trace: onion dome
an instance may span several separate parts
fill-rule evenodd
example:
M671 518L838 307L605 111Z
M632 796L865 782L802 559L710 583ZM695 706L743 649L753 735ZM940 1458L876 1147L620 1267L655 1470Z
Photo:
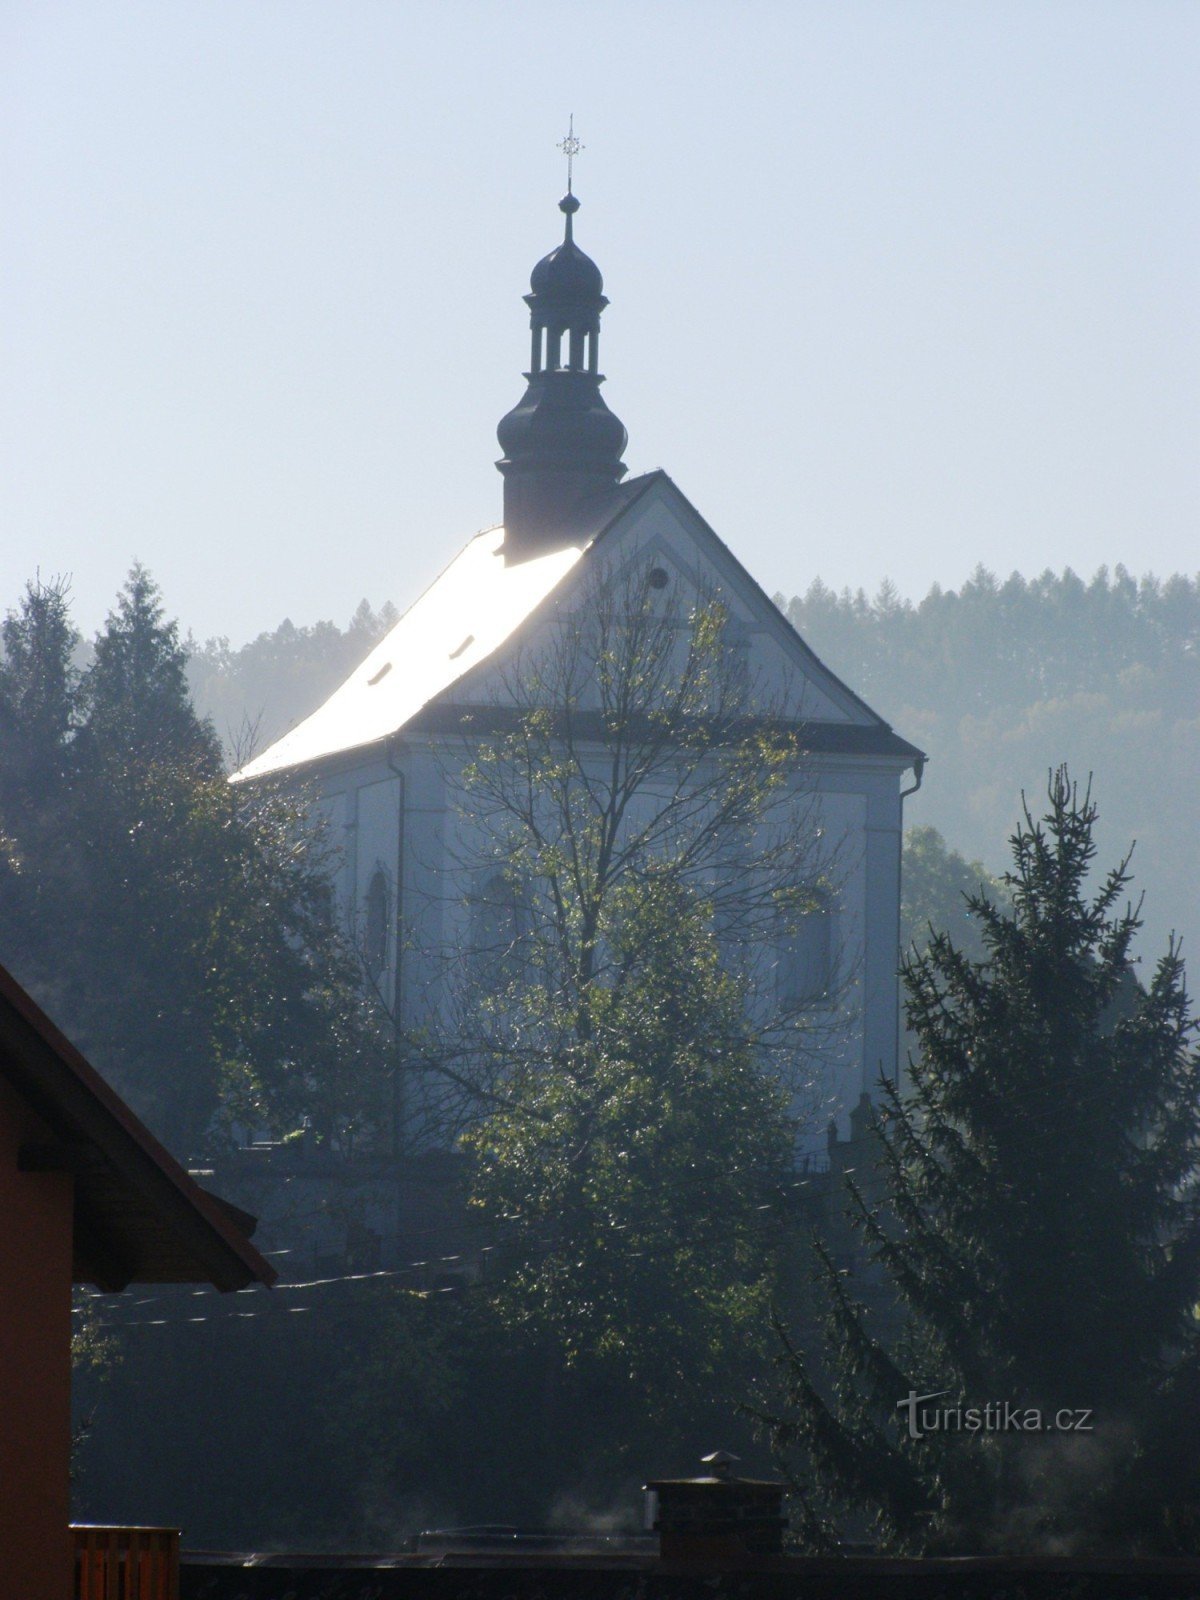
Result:
M603 279L599 267L574 243L572 224L574 215L580 207L580 201L569 192L559 203L559 208L566 216L565 238L562 244L539 261L531 274L532 296L548 299L589 298L600 299L603 295Z

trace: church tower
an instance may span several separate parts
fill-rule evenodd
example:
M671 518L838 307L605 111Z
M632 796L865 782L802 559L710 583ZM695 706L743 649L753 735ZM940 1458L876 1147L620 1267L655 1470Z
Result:
M499 423L498 438L504 455L497 465L504 479L504 558L510 564L570 543L578 514L592 495L613 489L627 470L620 458L627 441L627 431L601 398L598 347L601 312L607 304L600 269L573 241L573 220L581 205L569 188L558 206L565 218L564 242L538 262L531 275L531 292L523 298L530 309L531 357L525 396Z

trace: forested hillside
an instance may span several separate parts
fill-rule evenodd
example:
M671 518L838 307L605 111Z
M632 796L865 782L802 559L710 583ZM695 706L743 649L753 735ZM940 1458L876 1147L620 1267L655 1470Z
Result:
M934 588L917 604L902 599L889 583L871 601L861 592L836 594L816 579L803 596L777 601L817 653L905 736L931 756L921 791L906 803L906 822L935 826L954 848L996 870L1004 866L1004 841L1018 822L1022 789L1038 811L1050 769L1065 760L1078 778L1093 772L1101 812L1097 835L1102 860L1112 860L1137 840L1133 865L1146 898L1146 929L1139 946L1149 956L1160 952L1172 928L1185 937L1185 955L1200 945L1200 858L1196 846L1200 788L1200 580L1181 576L1136 579L1119 567L1100 570L1087 584L1071 572L1000 581L981 567L958 591Z
M236 651L224 637L200 643L190 636L186 642L188 685L199 713L212 721L230 758L246 759L251 749L259 751L324 701L399 617L393 606L386 602L377 614L364 598L344 630L329 620L298 628L287 618L272 632L264 632Z

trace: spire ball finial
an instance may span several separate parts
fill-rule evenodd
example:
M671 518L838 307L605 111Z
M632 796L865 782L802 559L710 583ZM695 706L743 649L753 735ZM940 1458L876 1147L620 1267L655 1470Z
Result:
M573 160L585 147L573 131L573 112L570 116L568 134L557 146L567 158L568 174L567 193L571 196L573 177Z

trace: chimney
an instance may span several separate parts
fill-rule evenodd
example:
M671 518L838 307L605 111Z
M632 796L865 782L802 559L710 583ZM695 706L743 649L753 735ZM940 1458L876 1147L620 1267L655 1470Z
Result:
M660 1535L660 1559L672 1561L738 1563L753 1558L781 1555L786 1518L782 1513L784 1486L777 1482L737 1478L732 1471L739 1458L724 1451L717 1451L701 1459L709 1474L697 1478L651 1480L645 1484L647 1525Z

